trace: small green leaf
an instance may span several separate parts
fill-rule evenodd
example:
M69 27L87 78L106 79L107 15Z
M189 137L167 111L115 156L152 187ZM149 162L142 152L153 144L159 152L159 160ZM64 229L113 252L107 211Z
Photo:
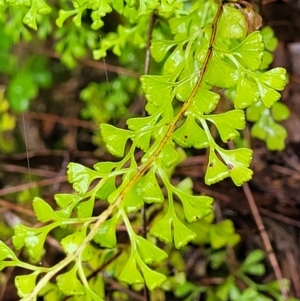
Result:
M93 165L93 168L97 171L101 173L102 173L106 174L105 173L109 174L115 167L116 169L116 165L118 165L114 162L110 162L108 161L106 162L99 162Z
M154 107L158 109L159 108L167 102L171 101L171 94L173 89L172 85L173 79L173 77L169 76L156 76L144 75L139 79L141 80L142 88L145 94L145 96L149 103L151 103Z
M243 271L246 273L252 275L259 276L263 276L265 273L265 268L264 264L260 263L256 264L254 264L246 267L248 268Z
M23 19L24 24L35 30L37 30L36 19L38 14L39 15L43 15L48 14L52 11L51 7L47 5L44 1L40 0L32 0L31 2L31 6L29 10L26 14Z
M159 248L149 241L139 236L135 236L135 240L137 244L139 254L140 254L142 260L147 264L159 263L165 259L168 258L168 254L166 252Z
M162 61L165 56L170 49L175 45L174 41L160 40L152 40L150 49L153 59L158 62Z
M207 169L205 175L205 182L208 186L209 185L216 183L228 177L229 175L229 171L227 167L217 156L214 151L215 150L210 149L209 157L209 161L207 167Z
M241 148L237 149L227 150L222 149L218 149L218 151L224 160L227 165L230 164L232 164L239 163L248 167L250 165L252 158L253 151L251 149L245 148Z
M188 222L193 222L200 219L205 216L211 213L213 200L211 197L203 196L197 196L191 195L179 190L179 189L174 188L174 192L180 199L183 205L185 216Z
M137 182L134 188L137 194L142 198L144 202L149 204L154 203L162 203L164 200L164 196L155 176L155 169L151 169L150 171Z
M261 99L262 99L262 101L267 108L270 108L276 101L280 99L281 96L279 92L275 91L274 89L267 86L259 83L258 85Z
M250 106L258 101L260 96L259 90L256 83L250 79L248 79L246 75L242 73L241 73L238 81L236 93L234 100L234 107L237 109L245 109L245 108Z
M229 39L237 39L244 38L246 35L246 29L248 26L246 23L246 19L241 11L232 6L227 6L227 5L223 7L223 11L221 16L220 23L218 27L218 32L221 36L222 38Z
M164 71L168 74L173 74L179 71L182 67L184 63L184 54L180 44L176 47L176 48L167 59L165 62L164 67Z
M286 70L282 68L275 68L264 73L260 74L251 75L253 79L256 82L260 97L265 106L269 109L280 97L280 93L275 90L283 90L287 82ZM251 89L250 91L253 95L255 90L251 82ZM238 100L237 103L239 103L243 100ZM255 101L257 96L255 91ZM239 96L240 98L243 96ZM240 88L243 89L243 87Z
M120 14L123 14L124 10L124 2L121 0L117 0L113 2L112 5L115 10Z
M204 130L198 125L193 117L194 116L188 115L186 120L183 125L176 130L173 135L173 140L178 144L183 147L193 147L197 149L205 148L209 146L209 144L207 136Z
M139 266L142 271L145 281L147 286L151 291L158 287L160 287L167 279L167 277L166 276L151 269L140 260L139 261Z
M15 277L15 285L17 289L18 296L21 297L25 297L29 295L32 292L36 285L36 279L39 274L40 273L36 271L28 275L19 275Z
M101 124L100 127L102 136L107 148L110 153L118 157L122 157L124 154L126 144L127 140L133 136L133 133L130 131L118 128L108 124Z
M113 248L115 247L117 243L116 234L116 229L117 219L113 217L113 218L106 220L100 227L94 237L94 241L104 248Z
M251 135L255 138L262 140L266 140L267 136L268 136L267 131L268 128L263 119L261 119L253 125L251 129Z
M285 140L287 137L287 132L285 128L281 125L273 121L274 122L271 121L266 129L267 131L267 136L266 140L267 148L272 151L277 150L283 150L285 147Z
M234 167L233 169L229 169L230 171L230 175L232 179L236 186L241 186L246 182L252 179L253 171L250 169L246 167L241 165L241 166Z
M89 244L86 244L84 248L82 253L81 254L81 261L84 262L90 262L98 251L100 249L96 249L92 244L88 243Z
M69 194L58 194L54 196L56 202L62 209L58 211L55 211L56 216L60 219L69 219L71 215L74 208L79 201L80 203L81 197Z
M226 164L229 171L229 174L236 186L241 186L245 182L250 180L253 174L253 171L248 168L251 162L252 158L252 150L245 148L238 148L240 149L228 150L218 149L218 151L220 155Z
M136 146L141 149L141 150L145 152L149 149L151 140L151 132L147 132L149 133L138 134L134 139L131 139L136 142Z
M150 234L155 237L161 240L166 243L168 243L172 242L172 233L171 228L173 217L172 213L170 212L168 212L163 218L154 224L150 230Z
M82 202L80 202L77 206L77 215L79 219L82 219L91 217L93 212L95 200L94 197L92 197L86 201Z
M227 142L228 140L232 140L239 136L239 132L235 129L241 130L245 128L245 120L244 111L240 110L232 110L225 113L212 115L207 116L206 119L214 123L216 126L223 142Z
M14 235L12 239L14 245L17 250L21 249L24 245L25 246L31 259L35 262L39 261L41 257L43 252L43 248L47 234L52 229L47 226L39 228L29 228L21 224L17 224L15 227L14 231Z
M276 90L280 90L279 91L283 90L287 82L287 78L286 71L284 68L276 67L278 68L274 68L260 75L258 75L259 80L266 85Z
M96 196L102 200L106 200L116 189L115 178L117 177L113 176L115 177L109 177L105 179L102 179L103 183L97 192Z
M71 234L67 236L61 240L61 244L64 251L67 255L73 254L79 247L83 242L86 237L86 226L83 227L72 234Z
M96 179L100 178L99 174L93 170L92 170L88 168L83 165L76 163L72 163L72 162L68 164L68 169L67 173L69 181L73 186L74 190L75 190L81 195L85 194L87 191L92 181Z
M231 61L224 61L222 60L214 53L207 72L205 79L208 84L212 86L216 86L220 88L227 88L234 87L239 77L237 68L234 65ZM219 70L216 73L215 70Z
M118 279L129 284L140 284L144 283L144 281L141 274L137 268L136 263L136 256L135 256L132 254L131 254L122 272L119 276Z
M284 104L280 102L276 102L272 107L271 109L272 115L275 121L283 121L287 119L289 117L290 113L290 112L287 106Z
M17 250L21 249L25 244L25 239L27 236L28 231L31 235L30 231L31 229L21 224L17 224L14 230L14 236L12 237L12 241L14 246ZM34 231L33 234L35 234Z
M131 188L126 194L123 201L122 205L123 205L127 213L130 213L135 212L141 208L144 204L143 199L135 192L134 188Z
M179 161L180 157L180 155L179 154L171 144L167 144L162 150L159 156L161 159L165 167L169 168L175 165Z
M275 122L269 114L267 115L262 115L260 119L255 123L251 129L251 135L256 138L266 141L267 147L270 150L280 150L284 149L285 145L285 140L287 136L287 132L285 128L279 124Z
M37 30L36 17L36 9L35 9L32 7L31 7L26 14L23 19L23 23L29 27L35 30Z
M184 178L181 182L179 182L176 186L176 188L186 193L191 194L193 193L193 182L191 178L189 177Z
M190 20L190 16L184 16L179 18L177 17L171 18L169 21L171 32L174 34L176 34L175 40L180 40L186 38L186 37L189 32Z
M246 37L243 41L239 46L238 48L235 48L235 54L242 59L247 66L253 71L258 70L262 62L264 47L263 39L261 34L260 31L254 31Z
M276 50L278 43L278 41L274 34L274 33L273 29L269 26L265 26L261 29L261 33L263 37L263 41L266 49L271 52L273 52Z
M257 249L253 251L247 256L242 265L242 267L246 266L250 266L254 264L258 263L264 259L265 257L265 255L263 251L259 249Z
M0 261L5 260L3 259L17 260L17 258L15 254L4 242L0 241Z
M127 124L129 129L137 132L151 130L151 129L156 122L160 115L161 114L156 114L156 115L144 117L141 117L131 118L126 121L126 125Z
M138 147L144 151L146 151L149 149L150 141L152 133L152 129L160 115L160 114L150 116L137 118L132 118L128 119L126 123L131 130L135 131L140 134L131 139L135 141L137 146Z
M196 235L194 232L189 229L176 217L173 219L174 239L174 243L176 248L179 249L184 246L191 241L195 239Z
M33 208L34 211L38 221L43 222L53 221L58 220L58 217L53 210L50 205L40 198L39 197L35 197L32 204Z
M75 264L68 272L58 275L56 279L57 280L57 284L60 290L67 296L74 295L76 296L85 294L85 289L77 277L77 268Z
M217 224L212 224L209 228L209 233L211 245L213 249L218 249L227 245L232 246L236 245L240 240L240 236L239 235L235 233L235 230L233 224L231 220L225 220Z
M82 199L79 196L71 194L57 194L54 196L55 202L56 200L57 205L63 209L68 207L69 206L73 203L76 203L80 201Z
M264 70L268 69L270 65L273 61L273 54L266 50L265 49L262 61L260 68L260 70Z
M208 114L212 112L216 107L220 99L220 95L211 91L204 89L199 89L199 90L195 96L191 106L190 110L196 117L200 117L204 114Z
M76 13L72 19L72 20L76 27L80 28L81 27L81 23L82 15L84 11L87 8L85 7L79 7L76 11Z
M111 1L103 0L99 0L97 1L87 2L91 4L89 4L91 9L97 11L98 16L104 16L108 13L112 11L112 9L109 4L110 2ZM116 0L115 2L117 2Z
M246 109L246 117L248 121L254 122L260 119L261 116L265 115L269 115L269 109L266 108L262 102L263 101L259 101ZM276 104L277 104L276 102L273 106Z
M61 28L63 27L63 23L64 23L66 19L75 14L76 14L77 10L72 10L68 11L61 9L60 9L58 13L58 17L55 22L58 27Z

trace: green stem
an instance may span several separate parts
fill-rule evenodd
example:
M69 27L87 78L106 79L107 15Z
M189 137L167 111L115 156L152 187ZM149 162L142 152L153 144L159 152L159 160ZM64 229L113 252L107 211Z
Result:
M137 248L136 242L135 240L135 236L136 236L135 232L134 232L130 222L124 209L120 209L121 215L123 219L125 225L130 239L131 245L131 252L135 252Z
M158 168L158 173L162 180L167 190L168 198L168 210L167 214L171 213L171 212L175 214L174 204L173 197L173 191L172 186L165 172L162 168Z

